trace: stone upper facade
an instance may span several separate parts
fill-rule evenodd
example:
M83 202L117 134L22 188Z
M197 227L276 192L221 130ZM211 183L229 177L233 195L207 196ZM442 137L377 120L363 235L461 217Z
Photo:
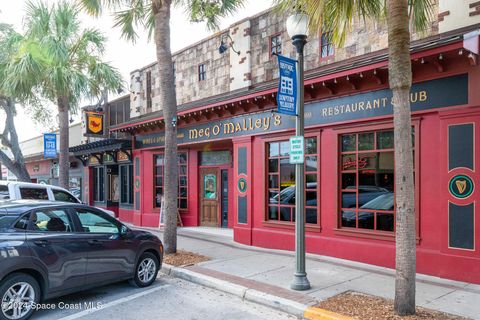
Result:
M251 89L278 77L277 58L271 54L273 46L280 41L282 55L295 57L295 50L285 28L286 14L273 10L269 10L248 18L244 19L217 33L173 54L177 100L179 106L191 102L241 89ZM352 58L387 48L387 29L385 21L375 21L356 18L343 46L334 49L322 48L321 32L309 35L305 51L305 71L318 68L324 65ZM434 6L434 14L429 29L419 34L412 33L412 40L434 35L439 32L445 32L480 22L480 1L462 0L441 0ZM163 109L158 101L159 89L158 73L155 62L131 73L131 118ZM234 48L239 54L230 49L221 54L218 49L222 41L228 44L233 43ZM151 102L147 102L147 95L151 91ZM200 74L202 70L206 71L204 80ZM322 57L322 49L328 53Z

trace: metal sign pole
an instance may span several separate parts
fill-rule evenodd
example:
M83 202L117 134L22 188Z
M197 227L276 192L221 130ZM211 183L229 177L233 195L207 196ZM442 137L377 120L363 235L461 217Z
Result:
M306 290L310 289L310 284L307 278L305 263L305 206L304 197L305 193L304 170L304 161L295 164L295 205L296 209L295 232L295 242L296 270L294 274L294 279L290 287L295 290ZM297 100L296 137L304 137L304 53L303 53L306 42L306 36L294 36L292 41L297 50L297 59L298 63L297 68L297 91L298 95Z

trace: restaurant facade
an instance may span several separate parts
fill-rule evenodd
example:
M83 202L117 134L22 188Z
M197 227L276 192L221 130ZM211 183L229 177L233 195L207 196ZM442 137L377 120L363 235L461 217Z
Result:
M179 211L184 226L233 227L234 240L241 244L294 251L295 191L295 169L289 162L289 139L294 133L294 117L276 113L277 67L271 51L292 56L293 48L282 28L284 19L275 12L266 12L233 25L227 30L241 54L227 53L226 57L214 52L204 66L195 54L213 51L223 38L222 32L175 54L178 112L175 120L178 132ZM307 46L305 82L305 208L307 252L393 268L395 263L395 190L392 92L388 89L388 61L384 28L368 25L353 35L355 47L333 48L324 32L311 38ZM444 8L438 8L439 15L428 35L413 39L411 51L413 82L410 98L412 114L417 252L417 271L424 274L480 284L479 184L480 180L480 68L478 64L480 25L474 24L442 30L440 15ZM155 101L159 84L155 79L155 63L132 73L131 120L111 127L110 132L129 133L132 137L133 189L133 210L119 213L120 219L138 226L157 227L159 223L164 171L164 123L161 108ZM380 37L377 42L359 41L363 34ZM360 43L372 43L379 47L366 49ZM193 68L183 66L197 58ZM263 39L270 44L262 47L258 42ZM194 76L185 77L187 68Z

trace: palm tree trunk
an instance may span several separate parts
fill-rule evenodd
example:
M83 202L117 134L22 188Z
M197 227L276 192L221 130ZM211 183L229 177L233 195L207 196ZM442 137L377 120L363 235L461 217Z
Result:
M177 205L178 179L177 152L177 128L172 124L172 120L176 115L177 109L173 70L173 66L170 45L170 18L171 0L156 0L152 2L155 18L154 39L155 39L160 85L160 104L163 109L163 113L165 124L165 144L164 157L165 161L164 172L164 206L165 218L164 243L165 253L175 253L177 249L177 215L178 209Z
M57 101L59 120L59 186L63 188L68 189L69 185L69 125L68 115L69 107L68 98L64 97L59 97Z
M410 54L410 39L408 9L408 0L387 0L388 43L389 47L389 84L393 92L394 110L395 175L396 215L396 272L394 310L400 316L415 314L415 287L416 265L416 238L414 192L412 139L411 130L410 93L412 78Z

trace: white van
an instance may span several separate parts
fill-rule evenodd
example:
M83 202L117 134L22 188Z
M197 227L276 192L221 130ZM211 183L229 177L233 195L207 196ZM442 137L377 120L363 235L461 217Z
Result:
M0 200L15 200L28 199L54 201L76 203L83 203L67 190L57 186L24 182L10 181L6 181L0 180ZM97 208L103 211L114 217L115 215L113 211L108 210L101 208Z

